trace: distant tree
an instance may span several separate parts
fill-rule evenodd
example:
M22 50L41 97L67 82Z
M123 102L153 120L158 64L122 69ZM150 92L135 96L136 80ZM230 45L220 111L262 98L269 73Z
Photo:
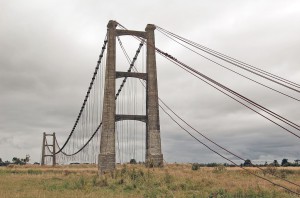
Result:
M288 166L289 164L288 159L282 159L281 166Z
M208 162L207 167L216 167L220 165L221 165L223 164L219 164L214 162L213 163L209 163Z
M250 159L246 159L243 165L246 166L252 166L252 163Z
M25 163L20 159L16 157L13 157L12 162L14 164L19 164L20 165Z
M268 166L268 164L269 163L265 162L264 166Z
M279 165L278 161L276 160L274 160L272 164L273 166L278 167Z
M0 166L6 166L11 162L6 161L4 162L0 157Z
M25 159L21 159L21 161L25 164L27 164L28 163L30 159L30 155L26 154L26 155Z
M12 162L14 164L24 165L25 164L29 162L30 160L30 155L26 154L25 158L24 159L16 158L18 157L13 157Z

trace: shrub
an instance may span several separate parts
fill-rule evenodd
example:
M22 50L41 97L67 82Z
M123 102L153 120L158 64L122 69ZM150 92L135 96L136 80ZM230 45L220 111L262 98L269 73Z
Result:
M225 171L226 171L226 167L224 165L220 165L215 167L214 168L213 172L216 173L221 173Z
M247 159L245 160L243 165L247 167L249 167L253 166L251 160Z
M130 164L137 164L136 160L135 159L131 159L130 162Z
M267 174L271 174L272 175L276 174L277 170L276 166L269 166L271 165L267 166L267 167L264 171L263 173L265 174L263 175Z
M197 163L193 163L192 166L192 170L198 170L200 167L201 166Z

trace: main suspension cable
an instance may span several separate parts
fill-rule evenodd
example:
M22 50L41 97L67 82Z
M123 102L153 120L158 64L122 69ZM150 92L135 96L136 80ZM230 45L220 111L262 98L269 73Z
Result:
M157 30L160 32L164 35L180 45L191 51L200 56L221 67L230 71L251 81L262 86L278 93L285 96L290 98L292 99L300 102L300 99L294 97L283 92L266 85L242 74L229 68L224 65L205 56L194 50L180 42L171 37L161 30Z
M86 143L79 149L75 152L71 154L68 154L63 151L60 152L67 156L73 156L77 154L81 151L87 146L97 133L102 125L102 122L101 122L92 135ZM58 144L58 142L57 144L59 148L60 149L59 145ZM57 142L57 140L55 141Z
M182 37L164 29L158 26L156 26L160 32L165 32L165 33L170 35L194 47L211 55L221 59L240 68L250 72L264 78L272 81L285 87L293 90L297 92L300 90L296 90L288 86L287 86L268 78L269 77L290 85L295 87L300 88L300 85L294 82L288 80L279 76L275 75L271 73L258 68L251 65L238 60L221 53L189 40ZM268 77L262 76L259 74L262 74L268 76ZM249 71L248 69L256 71L257 72Z
M155 48L156 52L182 68L206 83L230 97L251 110L265 118L278 126L283 129L292 134L300 139L300 136L298 135L286 128L267 117L250 107L241 102L235 98L227 94L213 85L208 82L203 79L205 79L235 95L241 98L245 101L262 110L268 114L278 119L292 127L296 129L296 130L300 130L298 125L292 122L273 112L265 108L251 100L243 96L221 84L208 77L194 69L183 63L179 61L168 53L166 53L154 46L150 45L151 47ZM139 37L133 36L136 40L143 41ZM126 29L124 26L118 23L118 25L124 29ZM203 78L201 78L196 75L199 75Z
M92 135L86 143L79 149L75 152L71 154L67 154L67 153L62 151L63 148L60 148L58 144L59 150L59 152L54 153L57 154L60 152L67 156L73 156L77 154L85 148L90 142L97 133L102 125L102 122L101 122ZM141 42L131 63L130 64L130 69L129 67L128 72L131 72L132 67L133 67L136 60L140 52L141 48L143 45L143 43ZM119 89L117 95L116 93L115 99L117 99L127 79L127 77L125 77L125 78ZM96 70L93 76L92 80L93 81L97 73L97 70L100 69L96 67ZM125 50L120 40L119 40L122 47ZM91 81L91 83L90 85L94 84ZM101 58L103 57L100 54ZM106 41L105 44L107 41L106 39ZM127 55L126 51L125 52ZM98 62L100 65L99 61ZM88 93L90 92L89 90ZM130 62L130 59L129 60Z
M300 138L300 136L291 131L265 116L239 101L231 96L230 96L216 87L211 84L207 82L208 81L223 89L242 99L247 102L258 108L262 110L266 113L278 119L296 129L299 130L299 125L298 125L267 109L247 98L243 96L223 85L215 81L196 70L185 64L177 60L177 59L170 55L158 49L157 48L157 52L168 60L174 63L180 67L187 71L196 77L201 80L230 97L238 102L243 105L260 115L277 125L285 130L290 133L299 138ZM206 81L204 79L208 80Z
M76 128L83 111L86 105L88 98L90 94L90 92L94 83L94 81L98 72L99 67L102 60L105 49L106 49L106 45L108 41L107 38L107 34L105 37L104 43L102 47L101 54L100 52L99 58L96 65L94 73L87 92L85 98L78 115L74 125L67 139L64 143L62 147L54 154L56 154L60 153L65 147L69 141L75 130L75 128Z

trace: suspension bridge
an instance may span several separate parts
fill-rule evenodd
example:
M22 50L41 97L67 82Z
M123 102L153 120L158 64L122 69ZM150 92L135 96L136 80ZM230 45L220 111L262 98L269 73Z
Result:
M290 99L299 102L300 100L290 92L300 93L300 85L289 80L221 53L171 32L156 25L148 24L145 31L129 30L116 21L109 21L106 34L98 61L82 105L75 122L66 140L60 144L55 133L43 133L42 157L41 164L45 165L49 164L90 163L98 164L99 174L114 170L117 163L126 163L132 161L139 161L150 167L162 167L164 162L161 145L159 109L163 112L187 134L211 151L235 166L240 166L230 158L222 154L208 144L202 141L199 136L234 158L245 161L243 157L214 141L194 127L177 113L164 101L158 95L156 55L160 56L194 77L223 94L277 127L283 132L300 139L300 126L296 123L250 99L180 60L180 57L176 57L165 51L156 47L154 31L157 31L172 41L187 49L192 53L249 81ZM240 167L252 175L298 195L300 194L276 182L273 179L279 179L299 187L300 185L273 174L266 176L259 175L244 168ZM133 58L129 56L121 40L124 35L140 42ZM129 63L121 65L116 65L116 50L121 50ZM271 84L282 87L283 91L276 88ZM252 79L248 74L258 76ZM265 171L258 166L253 165L258 169ZM117 43L121 46L117 49ZM269 81L269 83L262 82Z

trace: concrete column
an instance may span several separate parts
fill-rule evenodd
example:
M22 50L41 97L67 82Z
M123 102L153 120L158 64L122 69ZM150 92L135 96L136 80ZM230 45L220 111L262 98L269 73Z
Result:
M155 38L154 34L155 26L149 23L146 28L147 48L147 58L146 67L147 71L146 102L147 122L146 141L146 164L149 166L163 166L163 156L161 150L160 125L159 116L158 90L157 81L156 59L155 52Z
M45 165L45 149L46 135L44 131L43 136L42 151L41 165Z
M115 100L115 90L116 68L116 31L117 21L109 21L107 26L108 30L108 39L107 56L106 65L105 82L104 97L103 106L102 125L101 138L100 149L100 153L98 157L98 161L99 175L105 172L114 170L115 168L115 118L116 107Z
M55 148L56 142L56 136L54 132L53 135L53 157L52 162L53 162L52 166L55 166L56 164L56 153L55 155L56 151L56 146Z

